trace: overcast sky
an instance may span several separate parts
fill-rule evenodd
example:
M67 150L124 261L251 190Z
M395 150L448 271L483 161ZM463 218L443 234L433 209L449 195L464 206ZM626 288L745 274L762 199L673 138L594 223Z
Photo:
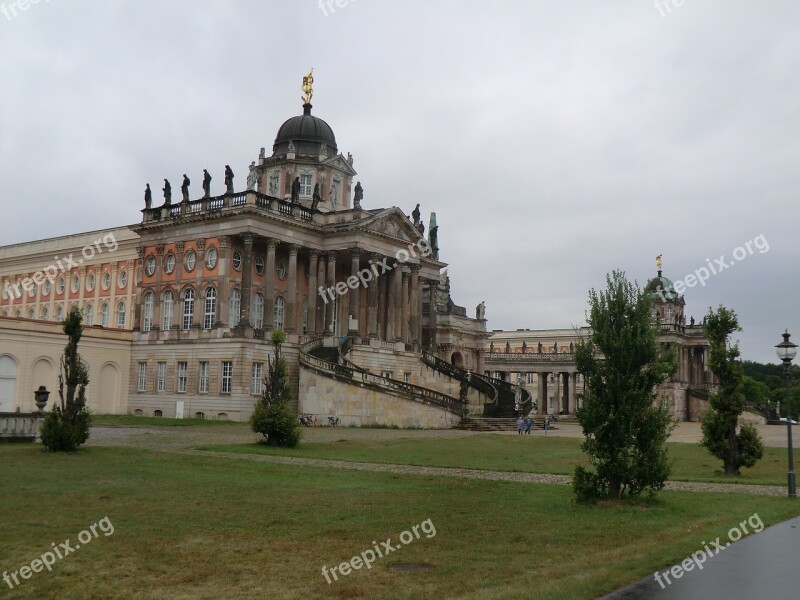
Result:
M765 2L676 0L467 2L424 0L339 0L322 10L317 0L265 1L115 1L41 0L22 11L13 0L6 0L0 18L0 245L128 224L140 221L144 184L150 182L157 198L165 176L178 189L182 172L189 174L196 194L205 168L214 176L212 194L223 192L223 166L230 163L243 190L247 166L264 146L270 151L280 123L300 112L301 77L314 66L314 112L335 130L340 153L353 152L366 208L400 206L408 215L416 203L437 214L442 260L449 262L453 300L474 314L474 306L485 299L490 329L560 328L584 323L588 289L604 287L606 272L620 268L642 285L655 274L655 256L663 253L665 275L676 281L708 265L733 264L685 292L688 313L698 318L721 302L737 311L744 331L739 335L744 358L777 362L773 349L785 327L800 341L800 269L797 261L800 172L800 4L786 0Z

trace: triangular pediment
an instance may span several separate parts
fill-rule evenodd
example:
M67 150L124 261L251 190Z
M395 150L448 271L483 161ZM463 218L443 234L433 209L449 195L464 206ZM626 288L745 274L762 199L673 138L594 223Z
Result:
M421 237L419 232L400 211L399 209L393 208L380 213L368 222L359 228L366 232L370 232L389 237L402 240L406 242L417 242Z
M344 172L352 176L357 174L347 159L341 154L336 156L325 161L324 162L325 165L336 169Z

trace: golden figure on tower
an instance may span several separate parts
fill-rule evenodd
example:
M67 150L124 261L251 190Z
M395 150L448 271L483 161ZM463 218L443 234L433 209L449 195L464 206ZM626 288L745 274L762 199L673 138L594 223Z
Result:
M301 89L304 93L301 97L303 104L310 104L313 93L313 84L314 80L313 75L313 67L307 75L303 77L303 81Z
M662 269L662 256L660 253L656 258L657 267L658 271L661 271Z

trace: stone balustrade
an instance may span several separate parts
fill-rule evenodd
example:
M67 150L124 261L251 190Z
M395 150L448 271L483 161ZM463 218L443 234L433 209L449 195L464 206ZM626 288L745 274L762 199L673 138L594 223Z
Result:
M45 414L40 412L26 413L17 412L15 413L0 413L0 442L35 442L40 440L40 429L44 419Z

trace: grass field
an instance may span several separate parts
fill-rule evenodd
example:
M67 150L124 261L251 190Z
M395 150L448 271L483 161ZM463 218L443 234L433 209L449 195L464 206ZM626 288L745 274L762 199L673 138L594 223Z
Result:
M74 546L78 533L107 516L115 533L100 536L55 564L52 572L37 573L13 590L4 589L3 598L290 598L469 598L478 600L504 598L594 598L684 557L756 512L767 525L796 515L798 508L785 499L726 494L664 492L656 498L600 507L575 506L569 487L318 469L198 456L183 456L122 448L90 447L74 455L50 455L31 445L0 445L6 493L0 495L0 512L4 515L0 538L0 570L16 571L68 538ZM320 568L335 566L391 537L394 546L401 533L429 519L436 535L424 535L364 569L327 584ZM395 563L426 563L430 571L393 571Z
M588 465L588 461L580 449L580 439L540 435L532 436L509 436L490 434L453 438L406 438L383 440L342 440L329 443L303 443L295 449L279 449L256 444L216 445L202 446L201 449L236 453L267 454L355 461L403 464L556 474L572 474L576 464ZM724 477L721 463L697 444L669 443L668 450L673 466L671 480L782 485L786 484L787 450L780 448L765 448L765 456L754 468L742 469L742 475L736 478ZM796 464L800 464L800 448L794 451Z
M189 427L202 425L203 426L234 426L243 427L242 423L228 420L195 419L195 418L180 419L125 415L92 415L92 426L117 426L140 427Z

